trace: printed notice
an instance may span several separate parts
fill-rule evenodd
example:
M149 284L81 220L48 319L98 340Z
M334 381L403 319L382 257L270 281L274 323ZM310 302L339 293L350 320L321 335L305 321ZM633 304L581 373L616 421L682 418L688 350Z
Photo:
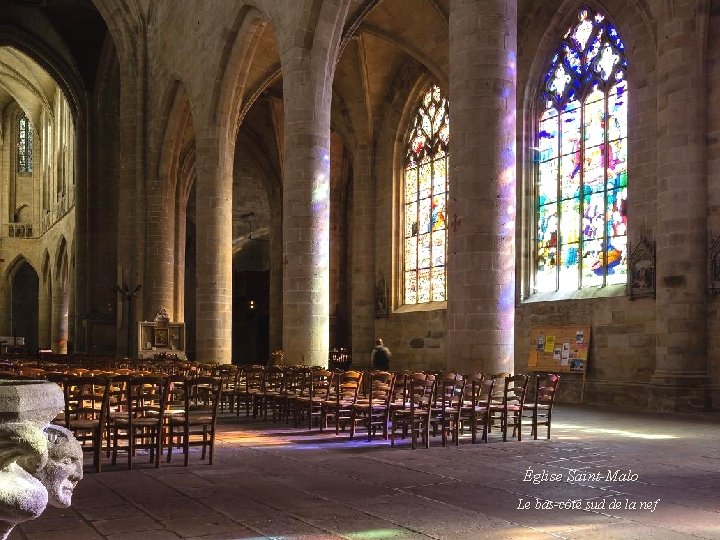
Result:
M552 336L548 335L545 339L545 343L544 352L549 353L553 353L555 349L555 337L553 334Z

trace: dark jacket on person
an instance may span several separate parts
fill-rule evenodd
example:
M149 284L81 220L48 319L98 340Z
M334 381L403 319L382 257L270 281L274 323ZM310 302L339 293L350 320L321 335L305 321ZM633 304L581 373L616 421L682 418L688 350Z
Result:
M371 362L373 369L380 370L385 370L389 369L389 362L391 357L391 353L389 349L382 345L377 345L373 349L371 357Z

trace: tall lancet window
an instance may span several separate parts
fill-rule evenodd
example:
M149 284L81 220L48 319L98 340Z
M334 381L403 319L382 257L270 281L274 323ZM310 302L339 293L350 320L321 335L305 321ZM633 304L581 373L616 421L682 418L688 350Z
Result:
M448 170L449 116L448 100L437 85L433 85L425 93L411 122L405 155L403 224L404 256L404 304L416 304L446 300L446 271Z
M627 269L627 120L628 87L626 78L627 64L624 44L617 30L603 14L582 8L576 22L564 34L544 76L537 129L539 154L536 187L536 256L535 288L539 292L567 290L625 282Z
M32 173L33 151L33 142L32 127L26 115L23 114L18 120L17 151L17 173Z

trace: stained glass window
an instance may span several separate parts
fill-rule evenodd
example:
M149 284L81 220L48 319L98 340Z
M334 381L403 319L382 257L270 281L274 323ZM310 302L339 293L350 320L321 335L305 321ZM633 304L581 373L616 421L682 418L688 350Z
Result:
M446 265L448 172L449 114L448 101L438 86L433 85L424 95L411 123L405 157L403 226L404 304L414 304L446 300Z
M576 22L565 33L544 77L541 110L538 122L538 159L536 193L536 290L540 292L574 289L626 282L627 265L627 111L628 89L626 77L627 63L624 44L617 30L603 14L581 8Z
M27 117L23 114L18 121L17 157L17 173L32 173L32 163L33 157L32 153L33 147L33 142L32 127Z

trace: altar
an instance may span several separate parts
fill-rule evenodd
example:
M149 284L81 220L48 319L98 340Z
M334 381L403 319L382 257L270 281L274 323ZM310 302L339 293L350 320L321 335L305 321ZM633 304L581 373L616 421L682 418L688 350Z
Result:
M174 322L170 321L167 311L163 308L158 311L153 321L139 321L137 334L138 338L138 358L143 359L151 358L159 354L171 354L183 359L185 358L185 349L186 345L185 330L185 324L181 322Z

